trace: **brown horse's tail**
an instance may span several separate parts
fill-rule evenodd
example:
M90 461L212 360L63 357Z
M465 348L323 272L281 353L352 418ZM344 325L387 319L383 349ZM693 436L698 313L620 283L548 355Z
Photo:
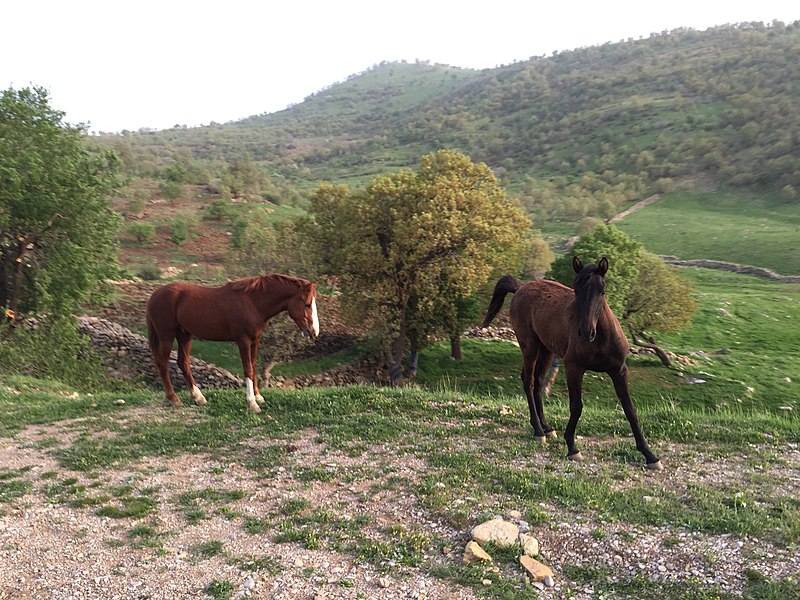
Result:
M505 275L500 278L495 287L486 315L481 327L487 327L493 319L498 313L502 307L507 293L515 293L522 285L518 280L511 275Z
M151 318L149 312L146 316L147 329L147 333L149 346L154 357L156 356L157 349L159 345L159 339L157 331Z

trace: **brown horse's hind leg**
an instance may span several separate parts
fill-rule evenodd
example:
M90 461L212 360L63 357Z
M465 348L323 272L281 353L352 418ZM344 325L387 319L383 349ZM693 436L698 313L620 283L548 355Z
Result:
M630 395L627 371L627 367L623 364L619 372L610 372L608 373L612 380L618 397L632 430L633 435L635 439L637 448L646 458L647 467L653 470L661 470L662 468L659 458L652 453L646 441L639 422L636 410Z
M175 392L171 382L169 370L169 358L172 348L172 337L167 341L165 338L160 336L158 346L155 352L154 359L164 386L166 398L175 406L179 406L181 402Z
M523 357L523 365L521 373L522 384L525 392L528 404L530 417L530 422L534 430L534 437L536 441L542 442L546 441L546 435L541 423L540 416L534 397L534 369L539 355L521 346Z
M190 334L179 329L176 336L178 343L178 350L177 363L184 377L186 384L190 391L192 398L197 405L204 405L207 401L196 384L191 372L190 363L190 357L192 345L192 338Z
M544 434L548 437L556 437L555 429L548 424L544 416L543 401L543 397L545 394L545 377L552 363L554 355L550 352L542 351L539 355L534 368L533 395L537 412Z
M253 364L251 350L252 340L240 340L238 344L240 356L242 362L246 388L246 398L248 406L253 412L259 413L261 410L257 402L254 389L255 371Z
M582 460L582 456L575 444L575 431L582 412L583 405L582 400L582 382L584 374L584 370L574 365L565 363L569 396L570 416L564 435L568 450L567 458L571 460Z

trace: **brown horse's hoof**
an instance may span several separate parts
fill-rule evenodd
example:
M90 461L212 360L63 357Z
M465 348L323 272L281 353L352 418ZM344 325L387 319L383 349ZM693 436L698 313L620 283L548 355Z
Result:
M249 403L248 402L249 409L256 413L260 413L261 409L259 405L254 401Z
M534 440L535 442L545 444L547 441L547 436L534 436Z
M168 399L172 407L173 407L177 408L182 406L182 403L180 399L176 398L174 399Z
M554 439L558 437L557 432L554 430L552 430L548 432L547 431L546 435L548 438L552 438Z
M256 397L256 401L259 405L263 405L265 404L265 400L261 394L257 394Z
M573 454L567 456L568 460L573 461L582 461L583 457L580 451L577 452Z
M663 466L660 460L657 461L652 463L647 463L647 469L654 471L661 471L663 470Z

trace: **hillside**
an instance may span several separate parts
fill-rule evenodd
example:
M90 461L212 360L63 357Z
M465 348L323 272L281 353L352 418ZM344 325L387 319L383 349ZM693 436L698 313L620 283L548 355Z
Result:
M307 192L324 180L361 184L377 173L414 165L421 155L440 147L452 147L490 165L541 222L555 216L575 218L587 213L605 216L659 181L692 178L735 186L797 187L800 183L800 114L795 108L800 97L800 29L797 25L749 23L700 31L682 30L652 34L648 38L584 48L480 71L426 64L384 63L312 95L302 103L277 113L260 115L234 123L92 138L118 149L132 175L160 177L171 164L201 162L214 180L220 164L248 157L265 170L275 189ZM553 200L550 196L574 198L579 206ZM283 201L302 204L302 197L286 194Z

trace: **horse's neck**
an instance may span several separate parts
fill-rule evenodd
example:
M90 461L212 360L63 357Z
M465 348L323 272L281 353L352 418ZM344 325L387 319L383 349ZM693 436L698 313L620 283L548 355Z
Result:
M289 301L296 292L296 290L292 284L281 280L273 280L269 285L266 290L257 291L251 293L253 301L259 312L263 316L264 320L270 319L283 311L287 310Z

